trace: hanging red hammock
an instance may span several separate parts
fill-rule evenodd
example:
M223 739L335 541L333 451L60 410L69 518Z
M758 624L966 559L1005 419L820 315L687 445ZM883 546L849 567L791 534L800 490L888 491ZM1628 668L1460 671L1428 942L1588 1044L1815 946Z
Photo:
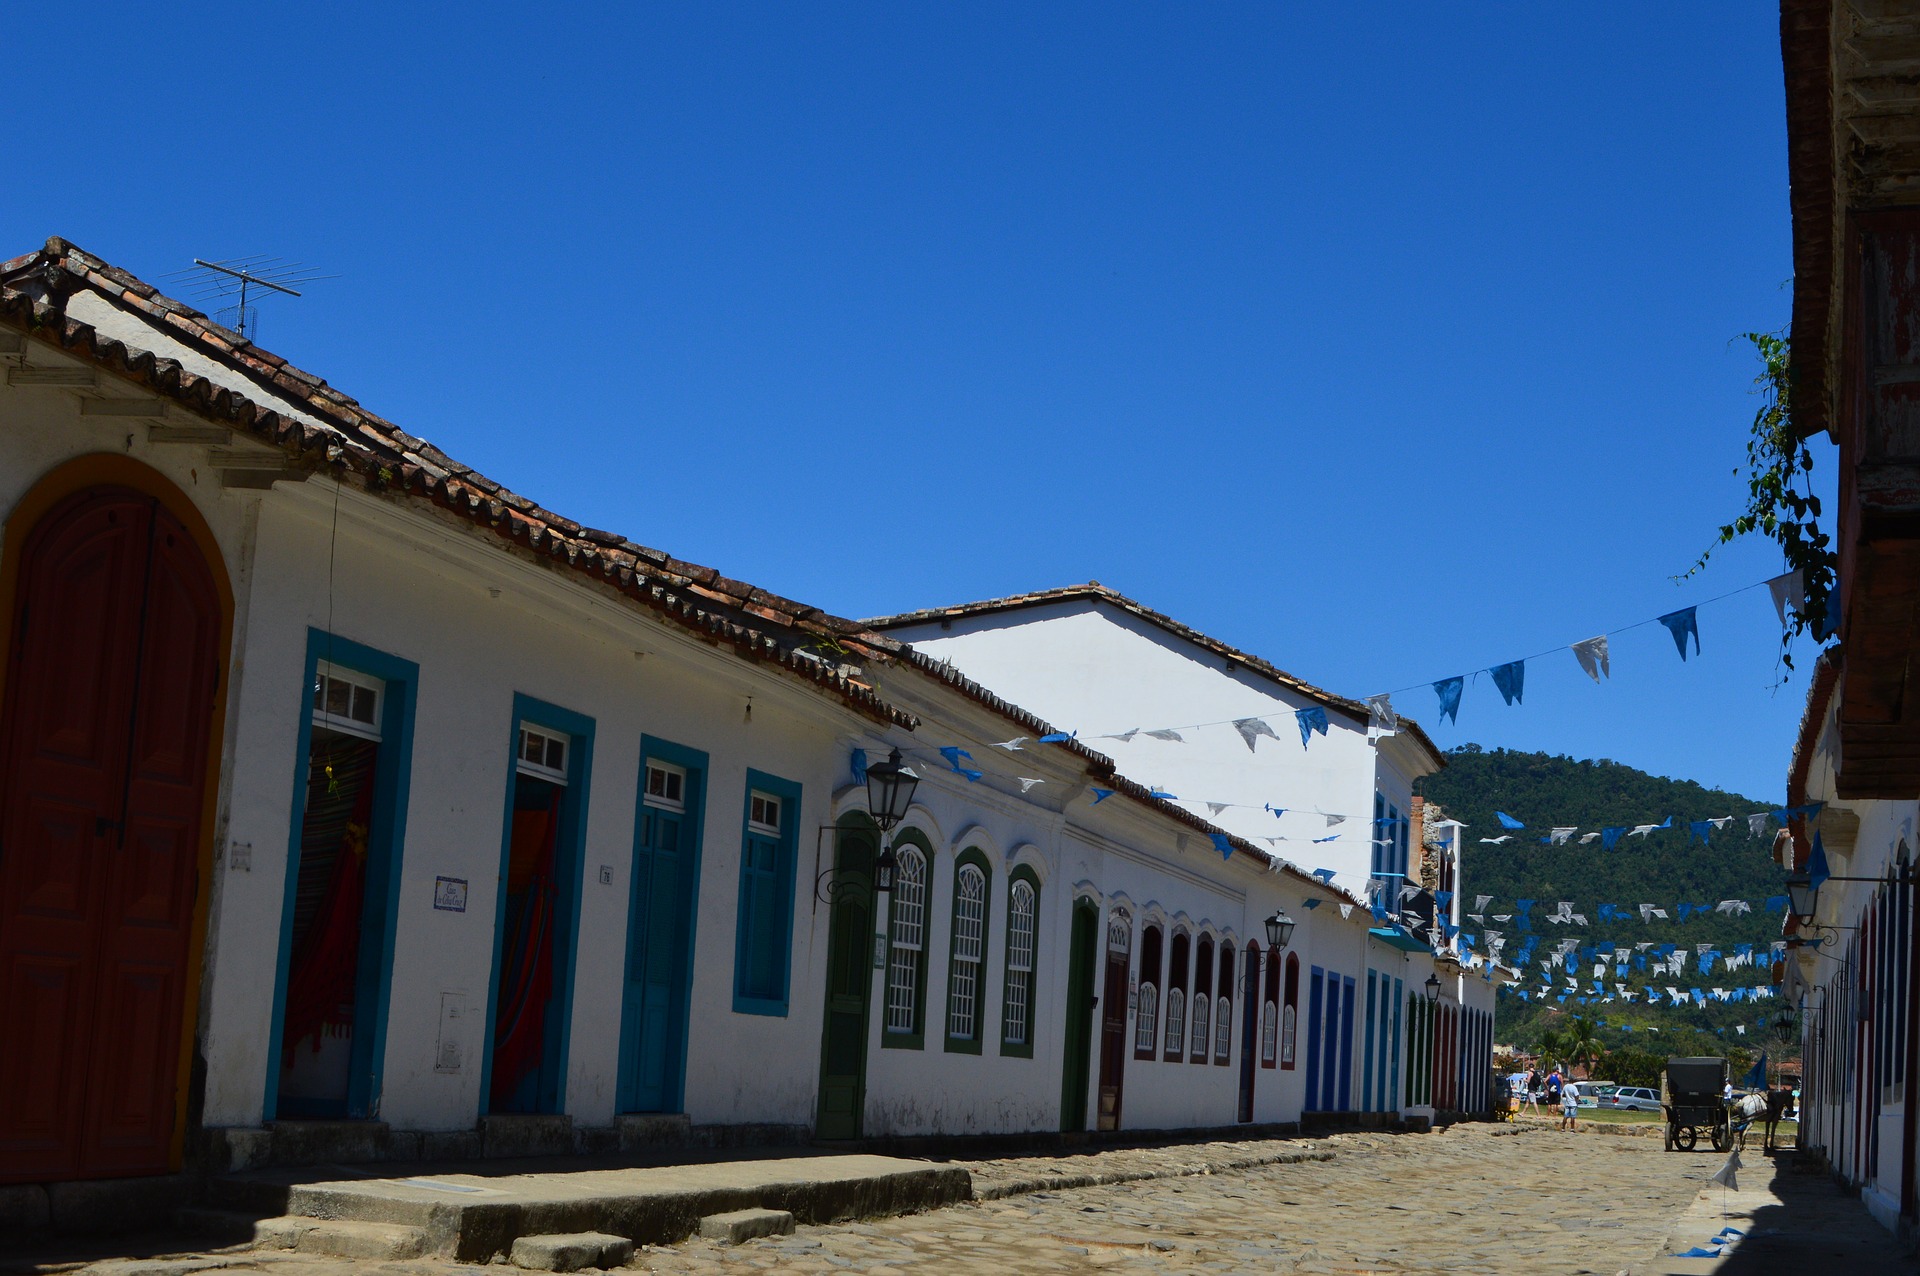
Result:
M511 1100L528 1073L539 1065L544 1046L546 1013L552 982L552 932L555 895L552 871L559 813L555 810L515 810L509 864L507 929L502 951L502 977L498 1003L490 1098L496 1110Z
M357 966L366 873L368 831L374 786L369 775L362 780L353 811L343 830L323 902L306 933L289 975L285 1012L283 1058L290 1066L295 1048L310 1036L314 1052L320 1051L323 1034L330 1028L351 1028L356 997Z

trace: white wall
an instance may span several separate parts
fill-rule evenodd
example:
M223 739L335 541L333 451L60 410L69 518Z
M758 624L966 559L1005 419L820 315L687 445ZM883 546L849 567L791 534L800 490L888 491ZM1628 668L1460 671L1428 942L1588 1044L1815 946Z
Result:
M1124 610L1089 600L1066 601L900 628L890 632L1060 727L1113 758L1122 774L1179 795L1185 806L1231 832L1250 839L1285 838L1275 852L1306 869L1333 868L1338 886L1363 897L1371 865L1370 824L1376 787L1405 814L1410 808L1413 774L1368 742L1365 724L1330 709L1328 733L1302 747L1293 713L1319 703L1245 670ZM1260 738L1251 752L1231 724L1184 731L1182 744L1138 735L1128 741L1093 736L1264 715L1279 739ZM1212 812L1206 801L1246 804ZM1345 823L1329 826L1324 814L1346 815ZM1279 819L1263 808L1270 805L1288 812Z

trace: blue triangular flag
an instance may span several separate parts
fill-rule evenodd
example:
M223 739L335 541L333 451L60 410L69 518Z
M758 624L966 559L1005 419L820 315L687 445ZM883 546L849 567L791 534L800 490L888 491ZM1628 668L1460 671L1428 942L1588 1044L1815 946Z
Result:
M1820 831L1815 830L1808 862L1808 873L1811 884L1816 889L1832 876L1824 848Z
M1510 706L1522 700L1524 683L1525 661L1517 661L1493 667L1490 671L1493 681L1503 697L1506 704Z
M966 750L957 746L946 746L939 749L939 753L947 760L954 771L959 773L964 769L959 766L959 759L964 757L971 760L971 754Z
M1439 680L1431 685L1439 698L1439 716L1444 719L1451 719L1457 726L1457 714L1465 679L1461 676Z
M1697 621L1697 607L1690 607L1658 617L1658 621L1670 630L1683 662L1687 657L1687 636L1693 636L1695 654L1699 654L1700 648Z
M1094 795L1092 805L1097 805L1112 795L1116 790L1093 787L1091 791Z
M1316 897L1308 899L1303 901L1303 905L1306 909L1311 910L1315 909L1321 905L1324 901Z
M1223 858L1231 858L1233 850L1229 837L1223 833L1212 833L1210 837L1216 849L1222 854Z
M1077 732L1071 733L1054 732L1039 737L1039 743L1060 743L1070 741Z
M856 786L865 785L868 762L866 751L862 748L853 748L851 758L851 765L853 782Z
M1155 788L1150 790L1149 796L1153 798L1170 801L1178 801L1177 797L1169 792Z
M1295 715L1299 726L1303 747L1307 745L1311 734L1316 731L1325 736L1330 728L1326 708L1319 706L1309 708L1298 710Z
M1620 839L1628 830L1626 826L1611 826L1602 829L1602 845L1604 850L1612 850Z
M1335 874L1335 870L1328 868L1317 868L1311 871L1311 875L1325 883L1330 884Z
M1503 812L1495 811L1496 818L1504 829L1519 830L1526 827L1522 822Z

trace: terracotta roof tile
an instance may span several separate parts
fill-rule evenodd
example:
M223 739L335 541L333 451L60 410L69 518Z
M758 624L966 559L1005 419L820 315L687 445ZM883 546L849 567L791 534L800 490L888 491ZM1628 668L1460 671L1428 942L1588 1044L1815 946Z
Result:
M888 660L900 644L871 634L860 640L862 626L791 602L699 566L560 516L459 464L428 443L359 408L355 401L130 275L56 237L41 250L0 264L0 321L284 449L292 463L381 491L422 498L596 580L614 579L628 599L751 660L773 664L826 690L851 707L877 721L912 729L918 719L887 702L869 682L801 650L824 637L856 640L858 658ZM288 397L321 424L295 419L184 369L178 363L109 337L65 314L66 301L84 287L149 317L176 338L266 389ZM702 605L666 586L665 575L680 589L699 579L710 595ZM621 550L617 566L608 551Z

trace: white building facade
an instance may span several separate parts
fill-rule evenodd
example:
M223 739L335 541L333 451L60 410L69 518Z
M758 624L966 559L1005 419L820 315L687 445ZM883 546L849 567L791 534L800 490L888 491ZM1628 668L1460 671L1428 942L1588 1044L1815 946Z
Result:
M268 1164L297 1142L340 1160L611 1148L655 1137L662 1120L795 1139L1185 1127L1296 1121L1307 1111L1409 1111L1411 1029L1431 962L1381 943L1354 899L1141 785L1015 705L884 636L540 509L98 259L59 241L0 268L0 841L0 1021L38 1043L1 1056L0 1186ZM897 746L923 776L914 809L883 837L869 818L858 763ZM882 848L900 860L894 891L872 889ZM1296 925L1278 950L1265 923L1281 911ZM995 765L945 765L948 747Z

